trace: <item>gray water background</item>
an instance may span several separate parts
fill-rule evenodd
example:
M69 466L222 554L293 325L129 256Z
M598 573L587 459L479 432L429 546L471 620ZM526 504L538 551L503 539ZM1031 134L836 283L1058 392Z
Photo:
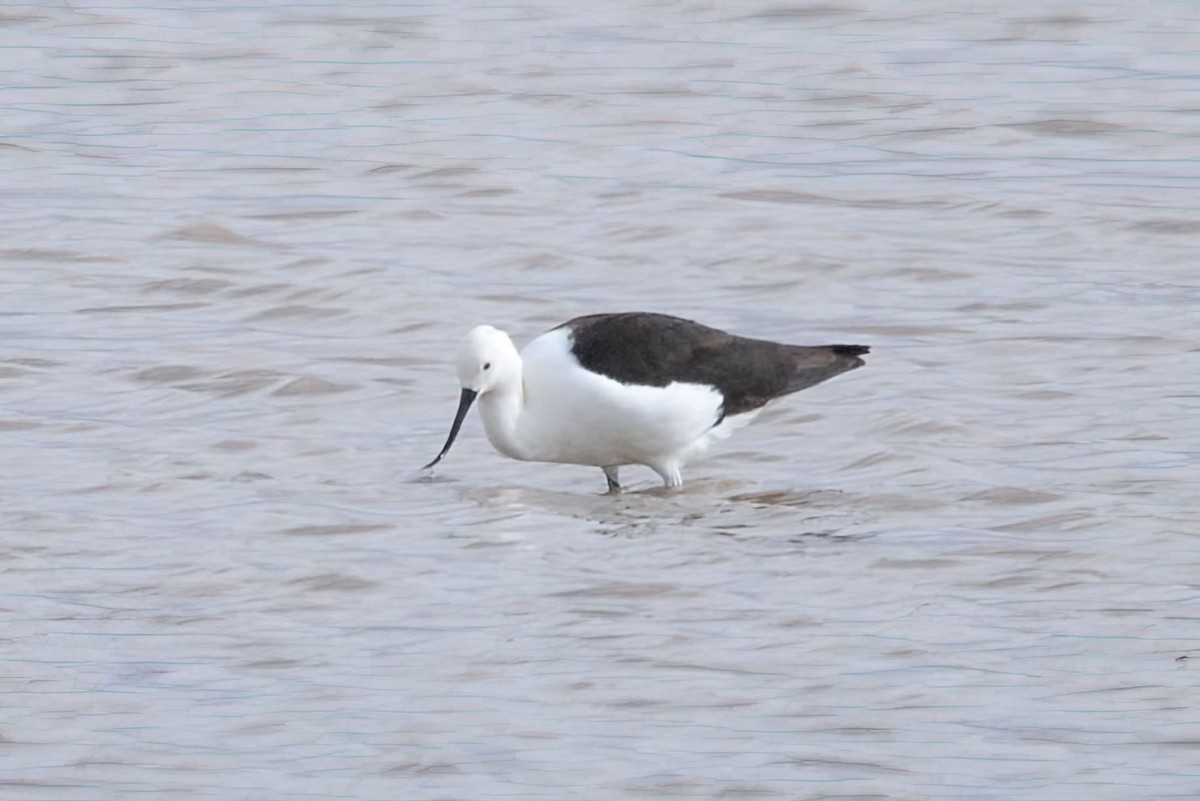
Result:
M1186 2L533 2L506 4L352 2L163 3L7 2L0 10L0 611L0 785L4 799L794 799L1106 801L1200 796L1198 465L1200 6ZM450 356L466 328L491 322L523 342L576 314L627 308L677 313L745 334L802 343L859 342L873 346L868 367L776 404L664 496L650 471L630 471L635 493L606 499L598 469L511 462L490 451L474 418L433 481L413 480L444 440L457 394Z

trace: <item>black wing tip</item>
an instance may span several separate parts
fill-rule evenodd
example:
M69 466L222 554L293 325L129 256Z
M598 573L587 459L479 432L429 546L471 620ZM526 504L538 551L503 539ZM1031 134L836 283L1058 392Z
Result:
M844 345L840 344L829 346L833 353L840 356L855 357L864 355L870 352L870 346L858 345Z

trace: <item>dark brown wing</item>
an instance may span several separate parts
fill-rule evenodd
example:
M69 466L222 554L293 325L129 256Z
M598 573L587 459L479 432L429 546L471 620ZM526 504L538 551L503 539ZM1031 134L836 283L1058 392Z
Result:
M757 409L775 397L804 389L864 363L858 356L868 351L867 347L838 345L815 347L795 346L733 335L692 321L663 314L637 312L589 315L563 324L572 331L572 353L585 368L626 384L665 386L676 381L711 385L724 396L723 417Z

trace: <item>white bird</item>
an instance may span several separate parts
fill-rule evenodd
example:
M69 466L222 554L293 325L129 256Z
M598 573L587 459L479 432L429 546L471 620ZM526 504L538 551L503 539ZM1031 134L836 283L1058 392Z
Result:
M721 438L756 414L769 400L807 388L865 363L859 357L870 349L859 345L797 346L737 336L688 320L661 314L636 312L582 316L569 321L534 339L519 353L506 333L485 324L470 330L455 362L462 389L459 405L448 437L439 455L422 469L432 468L448 453L473 402L477 399L487 436L496 451L515 459L602 467L611 493L620 492L619 466L636 464L649 466L669 488L682 485L681 467L705 452L714 438Z

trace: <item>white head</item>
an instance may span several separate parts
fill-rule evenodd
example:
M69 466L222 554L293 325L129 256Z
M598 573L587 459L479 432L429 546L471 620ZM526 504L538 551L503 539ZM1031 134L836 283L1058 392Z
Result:
M507 384L519 375L520 357L508 334L488 325L481 325L471 330L457 354L455 364L461 386L478 394L484 394L498 386Z
M437 463L447 453L454 441L465 417L476 397L494 390L520 384L521 374L521 361L519 353L506 333L488 325L481 325L471 330L456 357L455 365L462 388L459 405L449 435L443 448L436 458L422 469L428 469Z

